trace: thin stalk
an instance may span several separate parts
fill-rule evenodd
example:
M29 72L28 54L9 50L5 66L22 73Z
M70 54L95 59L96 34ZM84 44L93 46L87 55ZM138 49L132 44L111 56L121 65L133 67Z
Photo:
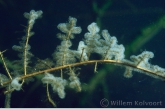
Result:
M88 64L95 64L96 62L99 63L109 63L121 65L130 67L138 69L142 71L143 71L148 74L152 74L156 76L162 78L160 79L165 79L165 76L161 75L156 72L143 68L127 62L112 60L90 60L92 61L79 62L71 64L60 66L44 70L36 72L35 72L25 75L19 77L20 79L20 80L35 76L41 74L45 73L46 72L50 72L48 73L55 71L67 68L68 67L72 67ZM7 85L7 84L11 83L11 80L1 83L1 86Z

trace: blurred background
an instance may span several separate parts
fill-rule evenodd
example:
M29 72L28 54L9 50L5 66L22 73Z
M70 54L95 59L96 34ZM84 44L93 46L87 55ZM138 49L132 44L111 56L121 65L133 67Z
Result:
M87 31L87 27L90 23L95 22L99 25L100 29L107 29L111 36L116 36L118 40L118 44L123 44L126 50L125 53L127 60L132 55L137 55L146 50L151 51L156 55L150 62L151 64L165 67L165 25L165 0L46 0L0 0L0 50L2 51L6 49L9 50L3 55L10 60L14 60L19 59L16 52L12 50L12 45L18 45L21 39L25 34L25 27L27 24L27 19L23 15L24 12L30 12L31 9L44 11L42 19L37 20L33 28L35 35L30 38L31 52L37 57L41 59L50 58L56 47L56 46L60 44L60 40L56 38L56 34L60 32L57 28L57 24L67 22L69 16L77 18L77 26L81 26L83 32L79 35L76 35L74 40L72 41L73 45L71 49L77 49L78 42L83 39L84 35ZM50 87L51 98L57 103L57 107L68 107L72 108L74 107L93 108L100 107L101 109L100 101L105 98L109 101L108 107L118 107L116 108L125 107L123 108L132 107L151 107L165 107L165 82L161 80L152 78L137 72L133 72L134 76L129 79L123 77L124 69L122 67L109 64L98 64L98 73L93 73L94 65L82 66L79 77L82 85L82 92L77 93L77 92L71 89L66 89L66 99L60 99L57 94L52 92ZM52 107L52 105L48 102L46 94L46 87L36 78L34 82L23 86L23 90L18 92L16 91L12 93L11 103L11 107L34 107L38 108L45 107ZM118 101L116 100L126 102L142 101L151 102L162 102L162 105L152 106L140 105L142 106L132 105L127 106L119 105L111 105L111 101ZM0 107L4 107L4 102L5 96L1 93L0 96ZM100 57L93 55L92 60ZM0 72L4 72L3 67L0 67ZM108 104L106 100L105 104Z

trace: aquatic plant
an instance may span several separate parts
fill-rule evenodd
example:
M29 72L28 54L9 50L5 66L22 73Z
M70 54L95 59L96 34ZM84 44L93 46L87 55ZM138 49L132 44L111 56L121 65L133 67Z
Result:
M34 56L30 51L31 47L29 43L30 38L33 37L34 33L32 30L33 26L37 19L42 18L42 11L37 11L31 10L30 13L24 13L24 17L28 19L28 24L26 28L26 34L22 38L18 45L13 45L12 49L18 52L18 57L19 55L20 60L10 61L3 57L6 50L0 52L1 59L7 74L0 74L0 82L1 88L6 88L3 94L6 94L5 107L10 107L10 102L11 94L15 91L20 91L25 83L32 82L32 78L38 75L43 75L41 81L46 84L47 96L50 103L56 108L56 103L52 99L49 90L48 86L51 85L53 91L57 93L60 99L64 99L66 94L65 90L66 86L76 90L77 92L81 92L82 88L81 87L81 82L78 76L79 74L76 72L79 70L78 66L91 64L95 64L93 69L96 74L97 71L97 65L101 63L109 63L117 65L125 68L124 77L129 78L133 77L132 71L139 72L158 79L165 79L165 69L156 65L149 63L149 60L154 57L153 52L149 51L144 51L140 54L136 56L132 55L129 60L125 58L125 49L123 45L118 43L117 38L109 34L108 30L102 30L100 35L100 30L95 22L92 23L87 27L88 31L84 36L84 40L79 41L79 46L78 44L77 50L70 49L72 45L72 39L76 38L76 35L81 33L82 30L81 27L76 26L77 19L69 16L68 23L61 23L56 27L63 33L58 33L57 36L61 41L61 45L58 46L52 55L53 59L48 59L42 60ZM91 55L95 55L96 54L100 55L101 59L97 60L90 59ZM56 71L60 71L60 77L59 75Z

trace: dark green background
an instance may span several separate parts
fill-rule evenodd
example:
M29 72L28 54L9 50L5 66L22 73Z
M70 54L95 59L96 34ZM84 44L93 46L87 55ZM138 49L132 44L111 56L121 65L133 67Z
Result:
M152 64L162 66L160 67L165 67L165 32L164 28L159 29L159 30L156 34L152 35L153 37L140 47L141 48L132 47L131 43L135 41L137 37L140 37L144 28L150 28L150 25L154 25L161 17L165 15L165 0L94 0L0 0L0 50L8 49L8 51L4 54L8 59L13 60L19 59L16 52L11 49L13 45L17 45L21 38L25 34L23 30L25 29L22 25L26 25L28 20L24 18L23 13L28 12L33 9L36 10L43 10L43 15L42 19L37 20L34 26L33 30L35 33L35 35L31 37L30 42L29 42L32 47L31 52L37 57L41 59L50 58L56 47L56 46L60 44L60 40L56 38L56 34L60 32L57 28L57 24L67 22L69 15L78 19L77 25L82 27L82 32L80 35L76 35L75 39L72 41L73 45L71 49L77 49L78 42L83 39L84 35L87 31L87 27L90 23L94 22L98 22L102 29L108 29L108 30L112 36L116 36L119 44L125 45L127 54L126 57L128 60L131 55L136 55L140 53L145 50L152 51L155 55L154 59L150 61ZM116 69L112 72L108 72L107 67L108 66L100 65L98 67L98 71L103 69L107 72L101 80L94 80L96 81L100 81L92 92L88 92L88 88L79 93L77 93L71 89L66 88L66 98L62 100L58 98L57 94L51 91L51 95L53 99L57 104L58 107L89 107L101 107L100 103L101 99L105 98L111 101L115 100L130 101L144 101L154 102L162 101L162 106L156 106L161 108L165 107L165 85L164 81L157 79L152 78L139 73L134 72L134 76L130 79L123 78L124 69L120 67L115 67ZM11 107L52 107L47 100L46 93L46 89L41 83L26 99L25 97L28 92L35 82L23 86L24 91L19 92L15 91L12 95L11 102ZM83 66L79 77L82 84L90 87L88 83L93 76L98 75L93 73L93 65ZM93 7L94 3L97 4L98 9L102 10L102 8L106 3L110 3L107 9L104 10L102 16L99 16L98 12ZM0 107L4 107L4 96L1 92L0 101ZM109 106L107 107L138 107L133 105L131 106ZM1 64L0 72L5 74L5 73ZM152 108L152 106L138 106L141 107L148 107ZM141 41L135 43L141 44ZM113 65L109 65L109 67L114 67ZM134 52L130 47L131 48L135 48ZM96 58L93 54L93 58Z

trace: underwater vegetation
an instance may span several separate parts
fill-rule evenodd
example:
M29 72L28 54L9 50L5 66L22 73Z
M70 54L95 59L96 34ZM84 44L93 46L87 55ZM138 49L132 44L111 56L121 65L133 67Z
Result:
M1 61L0 81L1 101L3 100L4 107L164 107L163 102L165 102L163 97L165 73L165 69L163 65L164 53L162 48L163 37L159 37L154 40L157 35L164 33L164 15L156 19L156 21L144 26L140 28L140 33L136 34L136 37L125 37L127 36L118 37L119 34L113 36L111 31L119 27L114 27L112 29L103 29L109 26L109 20L106 18L108 10L112 8L116 1L110 0L106 0L103 2L95 1L90 1L93 12L96 19L92 19L88 24L84 23L87 17L81 17L73 15L68 15L64 20L59 18L61 23L58 22L57 26L57 30L53 33L56 38L49 37L50 28L46 28L39 24L44 24L47 17L47 15L52 15L53 18L61 16L55 16L50 12L45 12L44 9L38 11L32 10L23 14L28 21L26 26L22 24L24 31L21 31L21 36L16 41L12 42L11 50L7 48L9 43L3 46L0 51ZM138 13L139 11L135 9L129 0L124 1L124 3L130 6L134 9L134 13ZM120 29L126 30L129 34L131 31L127 30L127 26L131 28L138 28L131 24ZM6 2L1 0L0 4L7 8ZM47 40L42 40L43 36L47 38ZM55 28L54 23L51 27ZM123 17L123 21L118 22L125 22ZM111 12L110 14L115 14Z

